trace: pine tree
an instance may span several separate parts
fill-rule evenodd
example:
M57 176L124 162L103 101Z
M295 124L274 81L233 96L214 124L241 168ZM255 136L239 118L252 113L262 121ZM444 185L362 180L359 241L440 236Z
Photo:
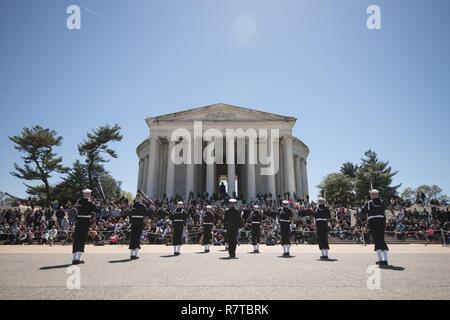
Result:
M380 191L380 197L387 202L393 197L397 196L397 189L401 186L399 185L392 186L393 177L397 174L397 171L393 171L388 161L384 162L379 160L376 152L370 150L365 153L365 158L360 159L362 162L357 171L356 178L356 183L355 188L357 199L364 199L368 197L369 191L371 189L376 189Z
M51 203L51 188L49 180L51 179L53 173L65 173L69 170L62 165L62 157L57 157L57 154L53 152L53 148L61 146L63 138L57 135L56 131L38 126L31 128L23 128L21 135L9 137L10 140L16 144L13 148L26 155L22 157L24 163L23 168L14 162L14 171L10 173L17 178L29 181L40 180L44 185L33 187L26 184L29 194L45 193L45 202Z

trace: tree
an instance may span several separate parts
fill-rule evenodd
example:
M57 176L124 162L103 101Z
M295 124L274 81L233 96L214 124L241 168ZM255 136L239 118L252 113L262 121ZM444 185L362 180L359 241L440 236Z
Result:
M432 185L430 188L430 197L434 198L436 201L439 194L440 195L442 193L442 189L438 186L436 185Z
M57 154L53 152L53 148L61 146L63 138L57 135L56 131L38 126L31 128L23 128L21 135L9 137L10 140L16 144L14 148L26 155L22 157L25 166L21 167L14 162L14 171L10 173L17 178L29 181L40 180L43 184L45 195L45 199L47 203L51 203L51 189L49 181L54 173L66 173L68 169L62 165L62 157L57 157ZM37 189L42 190L42 187L32 187L26 184L28 193L37 192Z
M78 159L74 163L67 176L63 178L62 182L54 187L54 196L60 204L64 204L68 202L75 203L81 196L81 191L88 186L88 182L86 166L82 164Z
M120 199L121 195L121 182L116 180L112 176L108 174L105 174L100 177L100 181L105 195L106 200L110 202L114 202Z
M127 191L123 190L122 190L120 194L121 199L122 197L126 198L129 202L132 202L134 197L133 198L133 194Z
M348 161L341 166L340 171L343 174L351 178L356 178L356 176L358 169L358 165L356 165Z
M406 201L413 201L416 194L416 193L412 188L408 187L406 187L402 192L400 196L402 196L400 197Z
M420 201L422 201L422 194L424 194L426 198L424 199L429 199L430 201L431 195L431 187L428 185L421 185L417 187L416 190L419 202Z
M78 145L79 154L86 157L87 172L89 188L95 190L94 179L96 176L100 178L103 175L107 173L102 165L110 160L104 159L104 154L108 155L112 158L117 158L116 152L107 145L111 142L116 142L121 141L123 137L120 133L120 126L116 124L113 126L105 125L93 130L87 134L87 139Z
M341 173L331 173L325 177L321 184L318 185L318 187L321 191L322 195L330 202L339 203L345 206L354 202L355 200L355 196L353 191L354 187L354 180L345 174Z
M370 150L365 153L365 158L360 159L362 162L357 171L355 190L358 199L362 199L367 198L370 189L374 188L380 191L380 196L384 201L388 201L393 197L397 196L397 189L401 186L399 185L392 186L393 177L397 174L397 171L392 171L388 161L384 162L379 160L376 152Z

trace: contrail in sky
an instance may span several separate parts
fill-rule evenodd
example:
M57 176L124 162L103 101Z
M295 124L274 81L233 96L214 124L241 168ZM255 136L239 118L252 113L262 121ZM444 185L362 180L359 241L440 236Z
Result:
M95 15L96 16L100 17L101 16L97 14L97 13L86 7L83 7L85 10Z

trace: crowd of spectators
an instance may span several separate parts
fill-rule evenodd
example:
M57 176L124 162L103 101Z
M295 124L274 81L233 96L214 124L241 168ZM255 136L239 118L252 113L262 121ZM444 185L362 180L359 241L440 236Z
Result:
M76 218L76 208L70 203L63 205L54 204L49 207L40 208L28 207L24 210L12 207L0 211L0 244L37 244L52 245L56 242L64 244L71 244ZM421 211L405 207L398 210L393 207L388 212L386 234L401 240L426 240L430 242L449 241L450 213L448 208L442 209L438 207L424 207ZM129 202L122 199L116 203L105 205L93 218L87 241L95 245L114 244L124 244L128 242L130 227L128 216ZM213 231L213 245L224 245L225 235L223 216L227 199L226 195L213 197L203 194L194 198L192 194L187 205L188 219L183 238L186 243L200 243L202 239L201 217L207 203L213 203L215 208L215 225ZM276 219L280 196L274 198L269 194L257 196L255 201L246 204L245 197L238 197L243 211L243 221L239 236L239 243L250 243L251 225L248 220L252 204L257 204L263 209L263 220L261 226L261 240L267 245L274 245L280 242L280 226ZM329 206L332 213L329 226L331 239L361 243L370 243L370 236L364 222L360 220L354 210L340 206ZM152 244L171 244L172 236L172 229L168 214L174 207L179 198L168 199L164 197L159 201L155 199L156 209L147 221L142 236L142 242ZM296 198L290 203L295 215L291 227L291 240L297 244L305 243L312 244L316 243L315 229L310 208L315 203L308 203L309 199Z

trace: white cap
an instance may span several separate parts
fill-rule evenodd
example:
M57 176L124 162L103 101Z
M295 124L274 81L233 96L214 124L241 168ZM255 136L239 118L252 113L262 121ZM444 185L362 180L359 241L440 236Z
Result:
M213 207L211 205L207 205L206 208L207 209L211 209Z
M178 204L179 205L183 205L183 202L182 201L178 201L177 205Z
M253 208L258 209L260 207L258 205L254 205Z
M289 204L289 201L288 200L284 200L283 199L282 204Z
M88 194L92 193L92 190L91 190L87 188L88 189L85 189L81 192L84 194Z
M376 189L372 189L370 192L370 194L379 194L379 191Z
M323 197L319 197L318 200L318 202L325 202L325 199Z
M236 199L232 198L228 200L230 201L228 202L232 203L236 203L238 201Z

